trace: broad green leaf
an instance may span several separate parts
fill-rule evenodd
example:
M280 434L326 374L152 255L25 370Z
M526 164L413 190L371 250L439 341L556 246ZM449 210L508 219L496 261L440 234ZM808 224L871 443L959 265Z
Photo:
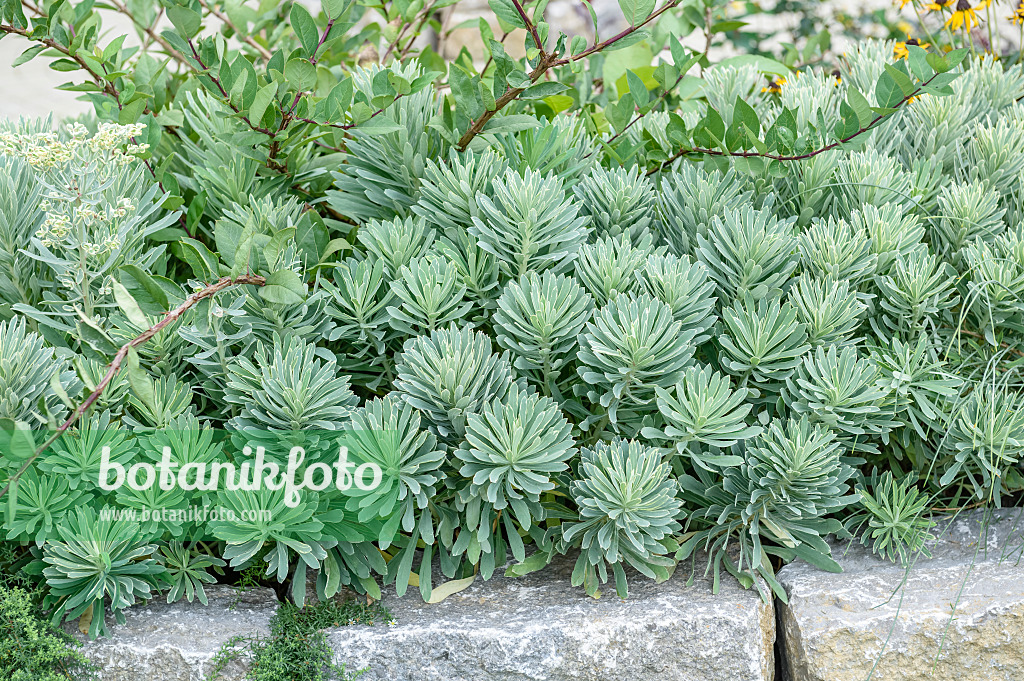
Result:
M482 132L489 133L501 133L516 132L537 127L540 127L540 122L535 116L524 114L512 114L514 115L496 116L490 119Z
M388 134L404 129L404 128L393 120L385 116L378 115L359 125L358 128L361 133L372 136Z
M734 31L749 24L747 22L736 20L732 20L730 21L722 21L712 24L710 29L711 33L721 33Z
M572 97L563 95L557 95L548 97L543 100L556 114L569 110L573 106L575 102Z
M346 239L340 238L336 238L329 242L320 257L322 262L335 253L345 250L349 250L353 247Z
M619 133L623 131L633 117L635 110L635 105L632 93L626 93L618 102L610 103L604 108L604 113L615 132Z
M919 81L925 81L932 76L934 72L928 63L926 50L917 45L907 45L909 63L912 72Z
M703 148L723 148L726 130L724 122L719 113L714 108L709 108L706 115L696 126L693 133L693 138L696 145Z
M282 269L269 275L266 279L266 284L259 289L260 296L269 302L289 305L301 303L306 293L305 286L297 274L289 269Z
M135 290L133 296L139 303L140 307L152 306L154 309L149 314L156 314L167 311L170 306L166 292L150 274L138 266L133 264L122 266L122 282L129 291ZM137 287L132 284L137 282Z
M646 106L650 98L650 93L645 83L636 73L631 70L627 70L626 75L629 91L632 96L636 106L642 109Z
M926 60L929 66L937 73L944 73L948 71L952 68L944 55L938 53L930 52L926 54Z
M956 48L945 55L946 61L950 69L954 68L960 64L970 53L969 48Z
M630 26L636 26L644 21L651 15L655 8L655 0L617 0L626 20Z
M255 125L260 125L267 110L270 105L274 100L277 90L277 85L274 83L269 83L258 90L248 111L248 119Z
M322 219L315 211L310 210L306 212L296 225L295 230L295 241L300 251L304 255L307 265L311 266L319 262L322 258L322 254L330 241L329 231Z
M322 0L322 7L325 14L329 18L338 18L344 11L349 4L349 0Z
M782 112L777 116L775 121L765 136L765 143L770 150L777 150L783 153L788 153L793 150L797 137L797 123L793 111L787 108L783 108Z
M746 157L741 156L733 158L734 166L738 172L745 173L752 176L760 176L764 174L766 166L766 159L756 156L750 156Z
M511 0L488 0L489 6L498 18L507 24L516 28L526 28L525 23Z
M551 81L546 81L530 86L518 97L525 100L542 99L546 97L556 95L568 89L565 85L559 82Z
M506 569L505 576L510 577L520 577L544 568L549 562L547 553L543 551L538 551L528 556L523 562L510 564Z
M904 94L890 72L886 69L879 77L876 83L875 92L877 104L881 107L889 108L897 106L904 99Z
M665 62L658 64L654 71L653 76L661 89L666 89L674 85L677 78L677 70L675 65Z
M316 71L316 67L306 59L295 58L288 61L285 67L285 75L289 82L299 90L308 90L314 86L317 80Z
M45 45L41 44L30 47L26 50L11 63L12 68L19 66L29 61L48 47ZM77 63L71 62L75 64L76 70L78 66Z
M738 119L745 124L750 131L758 136L761 130L759 117L753 108L741 98L738 96L735 102L733 114L734 120Z
M123 106L119 111L118 116L118 122L122 125L129 125L138 122L146 106L146 99L140 99Z
M114 297L120 309L131 323L141 330L149 328L150 324L148 319L141 309L138 303L125 287L118 280L113 280L111 284Z
M197 278L203 281L210 281L218 277L217 265L218 260L216 255L211 252L203 243L191 238L183 238L175 247L175 253L188 264Z
M449 82L456 106L468 119L473 120L480 116L485 111L480 94L473 77L457 64L452 62L449 69Z
M11 462L23 462L32 456L36 448L33 433L29 424L23 421L17 421L10 418L0 418L0 455Z
M156 400L153 382L148 373L140 364L138 353L133 346L129 346L126 360L129 383L133 393L141 402L154 412L160 411Z
M202 18L199 13L187 7L179 5L175 5L168 8L166 12L169 19L182 37L191 38L197 34L201 26Z
M899 63L900 68L887 64L884 67L887 73L889 73L900 89L904 97L910 96L916 89L915 85L907 73L902 70L903 61Z
M833 133L836 140L843 140L854 136L860 128L860 126L857 113L848 102L844 101L840 105L839 113L842 118L834 124Z
M266 262L273 266L277 264L280 255L290 243L294 242L295 234L295 227L281 229L275 233L266 243L263 247L263 256Z
M292 4L289 16L289 21L301 44L307 56L311 58L315 56L315 51L320 38L320 34L315 22L307 9L300 3L297 2Z
M603 52L607 53L621 50L642 42L650 38L652 34L646 29L639 29L623 37L604 48Z
M868 126L874 118L872 115L870 104L860 91L855 88L851 87L848 92L847 99L850 107L856 114L859 123L859 127L864 128Z

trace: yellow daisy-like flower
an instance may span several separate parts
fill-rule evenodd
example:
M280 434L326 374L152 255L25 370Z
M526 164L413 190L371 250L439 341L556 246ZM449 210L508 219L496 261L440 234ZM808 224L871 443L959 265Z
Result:
M975 25L979 25L979 21L976 12L978 8L971 6L969 0L958 0L956 6L955 10L950 17L946 20L945 25L949 27L953 30L958 30L962 25L967 32Z
M1012 15L1007 18L1013 23L1020 24L1024 25L1024 0L1020 0L1017 6Z
M834 85L837 87L841 85L842 79L841 73L839 69L834 69L831 73L831 75L836 81ZM1024 0L1021 1L1024 2Z
M933 0L933 1L924 5L925 8L929 10L934 11L940 12L948 8L952 5L954 0Z
M894 58L898 60L906 58L909 53L907 47L910 46L919 46L925 49L929 47L930 43L920 43L916 38L909 38L904 42L896 42L894 46Z
M763 93L780 94L782 85L786 84L786 80L784 77L780 77L776 80L770 82L768 86L762 88L761 92Z

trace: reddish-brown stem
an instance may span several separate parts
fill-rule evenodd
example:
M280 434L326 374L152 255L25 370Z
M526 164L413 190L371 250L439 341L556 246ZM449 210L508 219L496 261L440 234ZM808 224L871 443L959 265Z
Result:
M964 335L973 338L984 341L988 343L989 341L983 334L965 329L960 328L955 330L956 334ZM1004 342L999 345L1000 347L1019 356L1024 357L1024 351Z
M303 93L300 89L295 95L288 111L281 110L281 121L274 136L284 131L292 121L297 106L302 97ZM317 62L317 53L325 42L333 27L335 19L331 18L328 22L308 60L315 69ZM273 169L283 171L286 167L276 161L281 147L279 141L275 139L270 145L268 157L268 166Z
M395 38L388 46L380 60L380 64L385 64L389 56L397 49L406 33L414 24L416 27L413 31L413 37L419 34L420 30L431 14L434 10L433 7L435 3L431 2L430 4L424 7L416 17L411 21L403 24L401 29L397 34ZM410 40L408 44L398 55L398 59L402 59L408 52L414 40Z
M686 74L682 72L672 84L664 90L650 107L647 112L653 111L656 105L666 98L669 93L679 84ZM646 115L646 113L639 113L619 132L610 137L605 143L609 145L624 134L625 132ZM586 153L583 159L589 158L596 150Z
M434 12L434 2L429 7L424 10L422 14L419 22L413 32L415 35L419 35L423 26ZM410 39L402 49L398 56L399 60L405 59L411 50L415 42L415 39Z
M718 149L708 149L697 147L680 149L667 160L645 173L651 175L662 170L682 156L693 154L705 154L713 156L727 156L747 158L752 158L756 157L779 161L799 161L811 158L836 148L871 130L892 113L876 115L867 125L836 141L809 152L795 155L783 155L748 151L734 152ZM910 94L905 96L895 104L894 109L898 109L911 99L921 94L923 88L927 86L939 74L935 74Z
M486 73L487 69L493 60L493 56L489 56L483 67L480 71L481 75L482 74ZM503 44L505 40L509 36L509 32L505 32L502 36L497 42Z
M654 20L662 14L678 5L681 0L671 0L656 10L643 21L638 24L628 27L612 37L600 42L577 54L554 61L550 66L561 66L588 57L593 54L601 51L638 30Z
M680 0L670 0L641 22L627 28L608 39L597 43L576 55L560 58L557 53L551 54L544 51L538 34L534 37L540 52L538 64L528 76L532 84L540 79L550 68L568 64L579 60L601 51L618 41L630 35L655 19L666 11L676 6ZM495 103L495 108L486 111L477 118L459 140L456 146L459 151L464 151L472 140L482 131L488 121L508 104L524 92L526 88L509 88ZM526 17L521 5L517 3L517 7L528 27L533 26Z
M709 5L705 10L704 19L705 46L703 52L703 59L701 63L700 70L702 77L704 72L703 62L707 59L712 42L711 24L712 14L712 9Z
M34 461L66 431L80 419L86 411L102 394L116 375L131 349L144 344L163 329L177 320L188 310L203 299L213 296L223 290L233 286L246 284L258 286L263 286L266 282L264 277L256 275L245 275L234 278L224 277L217 282L189 295L182 304L167 312L163 319L122 346L115 355L103 377L87 398L76 408L65 422L41 445L34 452L0 491L1 499Z
M525 91L525 88L509 88L500 98L496 100L494 109L487 110L476 119L457 143L458 151L464 151L475 136L479 134L494 115ZM542 54L538 65L528 76L531 82L536 82L549 67L551 60L555 59L557 55Z
M0 32L19 35L33 41L40 43L65 55L76 62L103 90L107 94L119 102L119 94L116 88L99 74L93 72L82 58L71 53L69 49L62 46L49 38L35 38L31 37L31 31L11 26L0 24Z
M537 28L535 24L528 18L524 8L519 0L511 0L527 29L530 33L537 48L540 51L542 58L544 54L544 47Z
M69 50L49 38L37 39L31 38L29 31L10 26L0 25L0 32L20 35L40 43L65 55L75 61L103 90L107 94L113 99L119 110L122 109L120 94L116 87L102 75L93 72L84 60L73 54ZM151 176L156 179L155 171L147 159L141 159ZM166 191L159 179L157 183L161 191ZM135 145L137 140L132 136L131 141ZM181 217L182 226L184 227L184 221ZM39 9L31 8L38 13Z
M233 23L228 16L216 8L216 6L204 0L200 0L200 4L213 15L225 24L228 28L232 30L237 38L257 51L264 60L270 60L272 55L268 50L257 42L250 36L240 31Z
M252 130L268 135L272 138L276 136L276 133L266 128L260 127L252 123L249 118L241 114L241 110L232 104L229 95L220 82L219 78L214 75L200 57L191 38L188 38L187 42L192 53L192 59L198 64L204 75L206 75L217 88L225 102Z
M144 32L150 40L157 43L167 54L167 55L180 62L187 63L183 55L177 50L172 47L169 42L157 33L154 28L140 22L124 3L119 0L108 0L115 9L120 13L124 15L137 27Z
M352 123L348 124L344 124L328 122L322 122L307 118L297 117L293 119L310 124L334 128L344 130L348 130L359 126L358 124ZM370 118L372 119L385 111L389 107L382 107L371 114ZM403 96L398 94L392 102L392 104Z

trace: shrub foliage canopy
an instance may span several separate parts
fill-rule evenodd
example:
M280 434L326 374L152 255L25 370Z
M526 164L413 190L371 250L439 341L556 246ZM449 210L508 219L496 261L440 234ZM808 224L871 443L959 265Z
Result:
M347 587L379 598L381 583L433 597L435 565L449 579L526 574L568 551L578 556L572 580L593 595L609 580L625 596L629 570L666 580L678 561L706 551L709 571L785 598L773 570L796 556L835 570L826 537L856 533L887 557L906 559L925 544L928 508L1007 503L1023 490L1024 422L1018 362L1024 351L1024 79L1021 67L908 44L899 60L888 42L865 42L844 57L835 76L759 57L716 64L683 48L671 28L705 21L692 6L620 0L629 28L609 39L555 36L543 20L543 1L491 0L502 29L526 29L522 59L485 31L485 61L463 53L449 63L414 39L448 1L389 4L384 27L360 21L371 2L326 0L316 17L301 4L165 1L168 30L153 29L157 4L135 0L121 8L137 25L144 47L106 37L92 3L0 1L1 35L32 43L20 62L43 54L94 106L95 114L53 130L47 121L0 122L0 405L4 533L21 545L55 620L155 597L199 599L225 565L286 582L300 603L311 575L322 598ZM385 471L377 490L304 492L100 487L102 460L128 467L169 451L180 465L247 460L243 440L302 444L308 467L330 456L338 434L351 434L355 455ZM110 504L139 511L212 505L238 511L237 518L113 521L100 512ZM722 8L701 0L709 18Z

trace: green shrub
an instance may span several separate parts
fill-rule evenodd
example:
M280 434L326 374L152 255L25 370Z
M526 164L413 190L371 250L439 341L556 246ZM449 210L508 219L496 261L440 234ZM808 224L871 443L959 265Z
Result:
M342 665L335 664L332 659L332 652L323 629L356 624L374 624L379 620L390 621L390 614L379 606L366 606L349 600L342 603L334 601L320 602L305 608L300 608L288 603L282 604L271 619L269 636L252 638L234 637L225 644L214 658L212 671L205 677L209 681L215 681L224 667L231 661L245 655L249 662L245 677L249 681L273 681L284 678L300 681L348 681L360 677L361 671L351 673Z
M734 16L724 1L620 3L629 27L601 41L560 35L543 18L544 1L493 0L497 30L482 29L484 54L444 59L420 37L450 2L380 4L325 0L315 16L300 3L145 2L105 5L0 1L0 36L31 43L19 61L46 57L94 107L80 122L0 122L0 512L50 619L90 618L93 636L106 630L101 614L155 598L200 600L225 568L280 584L301 605L310 578L323 602L347 588L379 599L383 584L433 601L499 569L518 576L578 551L572 581L594 596L609 580L625 596L628 566L647 578L666 579L677 563L705 551L717 586L722 568L770 598L778 564L797 557L836 570L826 538L855 533L891 560L926 550L929 510L1017 502L1024 491L1022 400L1024 216L1024 68L1008 59L966 59L969 48L861 42L831 69L825 33L773 60L764 54L716 65L710 57ZM255 678L334 675L313 615L285 608L256 655ZM228 488L198 479L203 465L229 472L263 459L312 482L337 458L383 472L378 487ZM113 465L130 477L160 462L164 452L196 479L183 485L111 488L99 473ZM99 29L104 12L130 15L145 40L137 49ZM216 507L235 513L211 519L152 517L153 511ZM110 508L151 513L138 522L108 517ZM690 28L708 41L708 50L682 47ZM171 21L166 31L148 28L159 10Z
M0 644L0 672L13 681L78 681L94 677L94 667L77 649L80 645L74 638L39 616L37 612L38 605L26 590L0 584L0 621L4 634Z

